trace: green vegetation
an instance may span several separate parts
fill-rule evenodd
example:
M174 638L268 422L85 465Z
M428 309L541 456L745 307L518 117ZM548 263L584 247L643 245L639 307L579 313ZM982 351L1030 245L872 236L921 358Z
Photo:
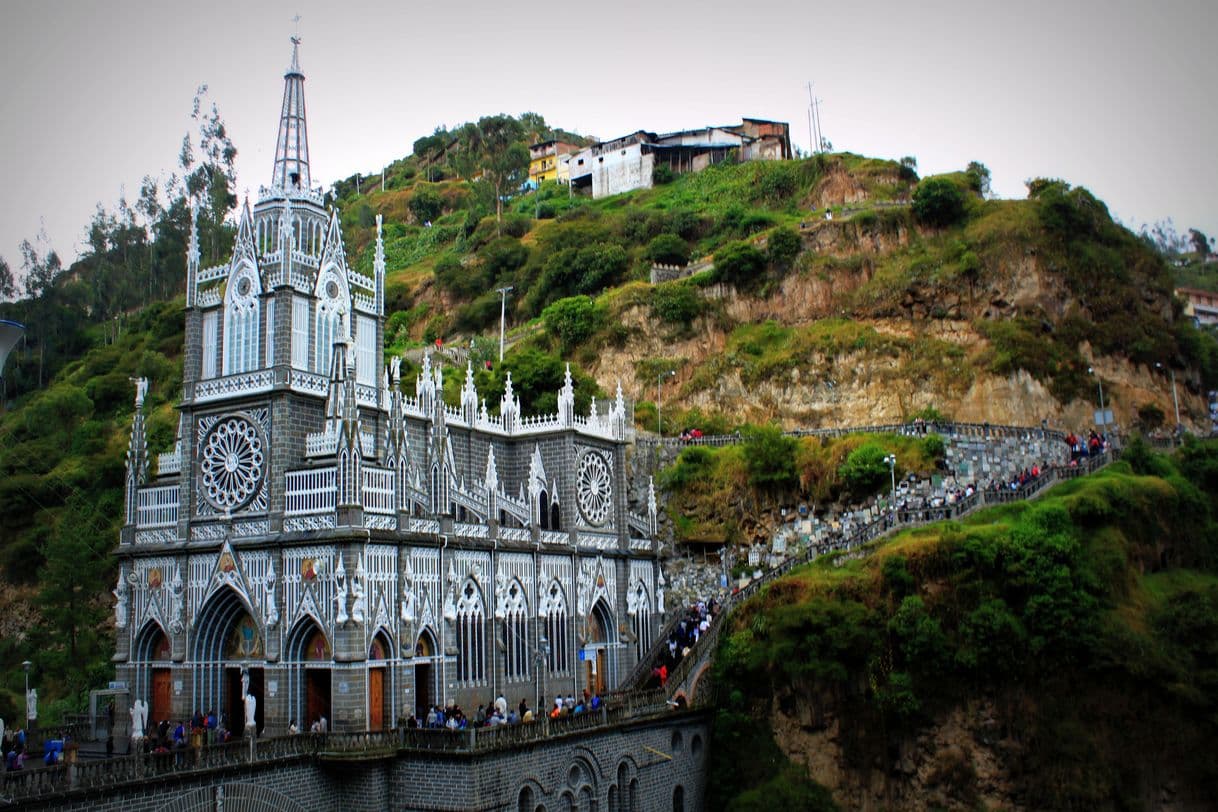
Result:
M962 522L946 522L898 535L865 559L842 563L823 558L770 585L731 618L730 631L721 638L713 679L724 705L715 731L761 743L771 710L813 703L817 711L852 721L839 732L843 759L862 773L889 762L897 749L951 709L986 699L998 715L991 735L1017 782L1016 792L1035 808L1091 807L1116 802L1118 808L1137 808L1144 783L1169 765L1189 791L1208 798L1218 789L1218 770L1206 747L1218 729L1218 443L1190 443L1176 460L1151 454L1144 446L1131 449L1133 461L1056 487L1041 500L984 511ZM743 749L711 748L718 802L723 808L788 769L766 746ZM966 760L943 768L969 772Z
M668 511L675 525L677 540L728 543L742 540L741 516L754 516L761 510L802 502L812 504L855 500L888 491L889 467L881 462L882 477L875 476L868 460L891 453L897 455L896 477L914 472L929 476L943 459L944 445L937 435L914 437L899 435L855 435L827 440L811 437L787 437L775 426L741 428L745 442L741 445L718 447L691 446L682 450L675 463L662 472L657 482L669 494ZM685 414L681 426L709 426Z
M923 180L915 190L913 198L913 211L918 220L927 225L940 228L952 225L960 221L965 212L964 195L958 185L947 177L934 177Z

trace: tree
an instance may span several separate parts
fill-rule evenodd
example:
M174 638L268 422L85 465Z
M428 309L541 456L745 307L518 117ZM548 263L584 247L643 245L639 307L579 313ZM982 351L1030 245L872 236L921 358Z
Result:
M1204 257L1209 253L1210 241L1208 237L1198 229L1190 228L1188 237L1193 249L1199 256Z
M991 191L991 174L989 169L983 164L977 161L971 161L966 168L966 175L969 181L970 188L983 198L989 198Z
M16 294L17 288L14 276L10 267L6 260L0 256L0 299L12 299Z
M465 140L464 146L476 157L477 165L482 172L482 179L494 190L497 227L502 225L502 208L504 197L520 183L529 163L529 152L523 141L525 134L524 127L517 119L505 114L481 117L476 125L462 129Z
M784 434L781 428L775 425L748 427L743 431L745 455L750 485L758 489L772 489L784 492L793 490L799 482L795 461L798 445L795 439Z
M958 185L948 178L934 177L922 181L914 192L912 208L915 217L924 224L933 227L945 227L957 222L965 215L964 197Z

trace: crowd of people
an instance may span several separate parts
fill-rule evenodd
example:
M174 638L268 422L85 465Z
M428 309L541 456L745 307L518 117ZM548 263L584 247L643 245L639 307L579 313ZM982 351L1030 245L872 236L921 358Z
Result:
M27 734L23 728L14 729L5 729L2 738L2 743L3 761L6 770L14 770L23 769L28 757L26 750L27 740Z
M1109 442L1105 434L1096 431L1093 427L1086 438L1071 432L1065 436L1065 441L1070 449L1070 465L1078 465L1079 461L1088 457L1097 456L1108 450Z
M661 650L660 658L653 668L649 687L659 686L666 687L669 675L673 670L690 652L696 644L700 636L708 630L711 621L719 610L719 604L714 598L709 601L699 600L689 605L668 636L666 648Z
M472 717L468 716L459 705L451 702L444 706L432 705L423 720L412 714L405 720L405 727L412 728L462 730L477 728L531 723L543 714L552 719L558 719L601 709L602 701L600 695L585 688L580 699L571 693L565 698L560 694L555 697L553 707L546 711L548 705L543 696L536 712L529 706L527 699L522 698L517 706L511 708L502 693L495 699L479 706Z

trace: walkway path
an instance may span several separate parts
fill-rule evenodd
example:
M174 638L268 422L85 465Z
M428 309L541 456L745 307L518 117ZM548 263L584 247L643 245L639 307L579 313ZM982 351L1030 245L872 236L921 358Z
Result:
M878 519L850 534L843 534L821 545L809 545L808 549L771 569L725 599L720 610L689 653L671 670L664 690L671 699L682 697L692 704L706 700L708 692L699 688L699 684L717 649L719 634L731 612L766 586L796 568L828 553L842 553L838 561L867 556L880 547L865 547L871 542L903 530L937 521L962 518L980 508L996 504L1036 498L1050 485L1100 470L1119 456L1119 451L1107 451L1100 455L1084 459L1076 466L1050 466L1037 478L1017 490L981 490L954 504L931 508L897 510ZM647 685L652 670L660 661L666 649L670 629L666 629L633 672L626 687Z

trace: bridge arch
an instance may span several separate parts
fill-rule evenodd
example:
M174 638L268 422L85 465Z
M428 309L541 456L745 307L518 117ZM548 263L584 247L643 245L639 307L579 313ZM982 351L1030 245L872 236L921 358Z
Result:
M307 812L306 808L296 800L278 791L263 785L246 783L230 783L216 786L199 788L171 801L162 808L166 812L211 812L222 807L227 812Z

